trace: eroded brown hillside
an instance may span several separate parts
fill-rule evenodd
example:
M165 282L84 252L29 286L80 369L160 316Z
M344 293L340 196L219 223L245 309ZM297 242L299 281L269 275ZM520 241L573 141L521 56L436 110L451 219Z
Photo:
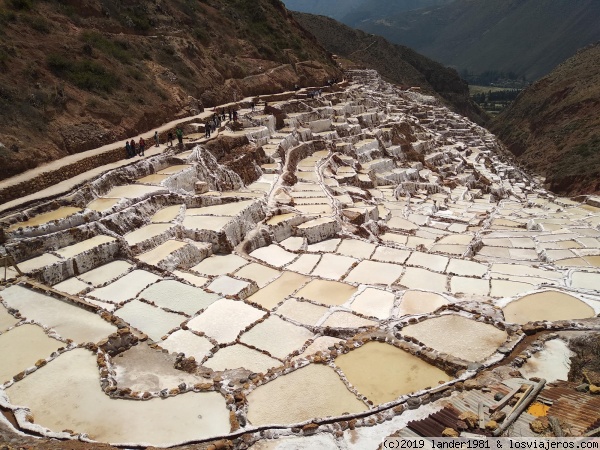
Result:
M536 172L546 176L551 189L556 192L564 194L600 192L600 43L582 50L558 67L549 75L543 78L523 92L511 106L493 120L491 128L503 141L525 166Z
M305 86L325 83L327 79L340 76L336 66L314 39L297 24L279 0L152 0L0 0L0 176L1 180L48 161L151 130L155 126L208 107L255 94L277 92L298 85Z

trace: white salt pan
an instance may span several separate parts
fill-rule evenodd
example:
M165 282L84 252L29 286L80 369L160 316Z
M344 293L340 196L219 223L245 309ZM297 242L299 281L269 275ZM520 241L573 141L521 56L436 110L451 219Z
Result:
M440 352L469 361L476 362L484 360L497 350L496 349L506 341L507 333L491 325L479 322L457 315L446 315L425 320L422 322L403 328L402 334L413 337Z
M62 337L72 339L78 343L97 342L116 331L116 327L104 321L100 316L63 301L33 291L17 285L12 285L0 293L8 306L16 309L28 319L33 320L47 327L52 328Z
M206 308L215 301L219 299L218 295L210 293L198 288L172 280L165 280L152 285L140 293L139 297L152 302L156 304L157 306L192 315L201 310Z
M298 257L298 255L289 252L276 245L272 244L268 246L260 248L250 253L250 256L259 259L272 266L280 268L290 263Z
M281 362L266 355L258 351L239 344L235 344L218 350L215 355L207 360L204 366L216 371L221 371L242 368L258 373L264 373L271 368L281 366Z
M76 349L62 355L42 369L9 388L7 392L13 404L30 407L37 424L55 431L67 429L86 433L94 440L113 443L144 443L157 446L168 446L192 440L204 439L230 433L229 414L223 397L216 392L200 393L188 393L165 399L153 399L146 402L112 399L101 391L95 354L83 349Z
M28 368L33 367L38 360L47 358L60 347L64 347L64 343L51 338L45 334L42 328L35 325L26 324L12 329L12 330L0 335L0 360L3 362L0 365L0 384L10 381L12 377L18 374Z
M137 294L148 286L161 279L152 273L141 270L134 270L116 281L108 285L90 292L88 295L112 303L120 303L133 298L137 296Z
M79 275L78 278L95 286L101 285L119 277L127 273L133 266L133 265L128 262L120 260L116 260Z
M375 284L380 284L389 285L395 282L399 278L403 271L403 267L399 265L369 261L362 261L352 270L346 278L345 281L352 283Z
M215 276L229 274L234 272L249 263L245 259L234 254L227 255L212 255L208 258L207 258L191 269L192 270L203 275L210 276Z
M159 308L152 306L138 300L133 300L115 312L115 315L123 319L131 325L149 336L151 340L158 341L171 330L180 326L186 319L184 316L177 314L164 311Z
M383 320L389 317L391 309L394 303L394 294L383 290L371 288L368 288L356 296L352 303L351 308L352 310L367 316L372 316L378 318L379 320Z
M233 342L241 331L256 321L265 316L264 312L241 301L237 301L225 299L221 299L211 305L202 313L190 321L187 326L193 330L203 332L208 336L220 343L228 343Z
M274 380L257 388L248 395L248 417L251 423L256 426L271 424L290 424L302 422L315 417L337 416L347 413L356 413L367 410L367 407L350 392L335 372L329 366L312 364L283 376L279 376Z
M358 262L359 260L346 256L324 253L317 265L312 272L312 275L319 277L328 278L338 280L347 273L352 265Z
M241 336L240 341L260 349L265 350L275 357L283 359L293 351L299 349L305 344L307 340L313 338L313 333L302 327L283 320L276 316L272 315L263 322L256 325Z
M204 357L208 354L213 347L213 344L206 337L197 335L188 330L178 330L173 333L164 341L159 343L161 347L175 353L184 353L188 357L194 357L197 362L200 363Z

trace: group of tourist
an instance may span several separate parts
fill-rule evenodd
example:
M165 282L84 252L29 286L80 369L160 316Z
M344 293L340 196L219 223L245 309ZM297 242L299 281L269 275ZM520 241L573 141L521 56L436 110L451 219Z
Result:
M138 142L136 144L135 139L131 139L130 141L126 141L125 147L126 157L127 159L135 157L136 155L140 157L145 156L146 142L143 137L140 137ZM183 132L180 126L175 131L178 141L180 148L183 144ZM172 131L168 131L168 146L171 147L173 146L173 140L174 136ZM158 131L155 130L154 137L155 146L159 147L160 143L160 139Z

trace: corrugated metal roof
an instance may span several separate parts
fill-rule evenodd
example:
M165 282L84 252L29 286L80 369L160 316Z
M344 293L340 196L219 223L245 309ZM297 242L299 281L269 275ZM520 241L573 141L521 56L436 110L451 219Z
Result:
M553 401L553 403L548 412L548 416L553 416L570 425L571 434L576 435L581 435L590 430L593 425L600 420L600 396L593 396L588 393L575 391L576 383L559 381L550 385L542 391L541 395L546 398Z
M445 428L451 428L456 429L456 426L460 412L450 406L446 406L441 410L431 415L424 419L416 421L412 421L407 424L407 427L421 436L426 437L441 437L442 433Z

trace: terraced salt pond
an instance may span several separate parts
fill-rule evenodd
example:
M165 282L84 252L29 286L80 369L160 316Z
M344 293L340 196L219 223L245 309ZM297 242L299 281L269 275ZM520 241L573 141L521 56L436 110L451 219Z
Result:
M66 218L82 211L82 209L74 207L63 207L44 213L43 213L21 222L18 222L8 227L8 231L15 230L22 227L31 227L43 225L49 223L53 221L58 221Z
M566 293L555 291L545 291L525 296L508 304L504 309L504 314L507 321L522 324L529 322L544 320L552 321L563 320L578 319L594 317L595 313L593 308L584 302Z
M414 325L410 325L402 329L402 334L415 338L438 351L469 361L476 362L482 361L493 354L507 339L507 333L488 324L479 322L457 315L452 314L431 318Z
M361 347L335 359L335 363L342 371L350 383L375 404L390 402L402 395L421 390L427 387L434 387L451 379L446 373L403 350L397 348L392 345L376 342L369 342Z
M315 417L338 416L344 414L361 412L367 409L366 405L357 399L346 387L334 370L327 366L321 365L311 365L277 378L273 381L257 388L248 395L248 418L253 425L282 424L286 425L305 421ZM293 409L288 406L295 405Z
M0 297L8 306L17 310L24 316L46 327L53 329L62 337L66 339L71 339L78 343L97 342L116 331L117 327L105 321L100 316L71 304L17 285L13 285L0 292Z
M81 433L86 433L94 440L112 443L145 443L149 445L167 446L192 440L227 434L230 430L229 417L224 398L216 392L200 393L189 393L166 399L153 399L145 402L111 399L100 390L96 356L84 349L75 349L60 356L41 371L35 372L6 390L12 404L27 405L34 416L36 424L52 430L68 429ZM71 369L77 367L76 372Z
M240 122L248 128L234 133L226 130L182 154L172 149L107 172L51 204L23 208L0 220L6 232L6 247L30 279L7 269L9 284L0 287L0 376L12 386L0 389L2 408L15 409L23 429L47 425L53 433L68 429L126 447L169 446L186 441L228 436L236 448L377 448L383 438L441 408L440 401L467 402L474 393L448 381L455 377L465 379L493 363L501 366L482 378L514 376L517 360L503 355L519 352L530 320L564 337L563 325L584 334L598 330L600 230L599 199L580 197L590 205L555 196L500 156L502 147L490 133L418 93L397 91L371 72L356 72L347 86L316 99L270 101L284 118L243 110ZM521 367L527 376L564 377L555 366L567 355L561 340L550 340ZM222 146L228 155L237 155L242 141L246 172L236 175L231 161L220 165L210 146ZM264 157L251 151L260 145L266 153ZM30 412L35 425L24 422ZM404 144L392 145L399 135Z

